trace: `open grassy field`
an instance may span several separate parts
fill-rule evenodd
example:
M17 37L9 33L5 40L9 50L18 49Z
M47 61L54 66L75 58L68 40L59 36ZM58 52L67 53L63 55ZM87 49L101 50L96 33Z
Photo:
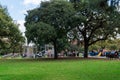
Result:
M48 61L34 60L0 60L0 80L120 80L120 61L116 60L52 60Z

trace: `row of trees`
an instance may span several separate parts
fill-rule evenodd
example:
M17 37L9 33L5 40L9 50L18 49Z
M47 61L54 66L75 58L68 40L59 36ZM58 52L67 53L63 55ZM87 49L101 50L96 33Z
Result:
M25 40L25 39L22 35L22 34L18 28L19 25L13 21L11 17L10 17L6 7L3 7L1 4L0 6L0 54L8 53L9 52L14 52L12 53L17 52L19 52L17 51L21 49L20 48L23 44Z
M120 18L120 14L118 11L118 4L115 4L115 2L119 2L119 0L110 0L93 0L95 1L89 0L49 0L51 1L46 1L41 3L40 6L32 10L29 10L27 15L26 16L25 21L26 19L25 28L26 26L26 31L25 33L29 43L31 42L36 44L38 48L41 44L50 43L51 43L54 45L55 51L55 58L59 57L57 55L57 54L62 44L62 49L69 41L76 39L80 42L83 42L84 46L84 57L87 58L88 56L88 52L89 46L99 41L109 39L115 38L120 31L120 24L119 22Z
M95 44L91 45L89 49L89 51L95 50L98 51L100 49L115 50L120 50L120 39L113 39L115 40L110 40L100 41Z

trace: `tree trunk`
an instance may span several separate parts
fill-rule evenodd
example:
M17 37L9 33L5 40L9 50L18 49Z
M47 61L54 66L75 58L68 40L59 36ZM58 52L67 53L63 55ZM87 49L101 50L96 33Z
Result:
M53 42L54 46L54 59L57 59L58 58L57 49L57 45L56 40Z
M88 46L89 48L88 43L85 42L84 45L84 58L88 58Z

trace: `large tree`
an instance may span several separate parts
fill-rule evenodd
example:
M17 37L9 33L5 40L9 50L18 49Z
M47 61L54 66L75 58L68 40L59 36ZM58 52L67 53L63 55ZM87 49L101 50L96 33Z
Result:
M1 51L3 51L7 50L8 52L8 48L10 50L15 50L16 47L20 45L20 43L23 44L24 42L24 37L23 37L21 32L20 31L18 27L19 25L15 23L14 22L11 17L10 17L6 7L4 7L0 5L0 47Z
M9 42L10 46L9 44L9 49L11 49L13 53L16 52L20 52L21 54L22 50L22 46L24 45L25 41L25 37L23 37L21 32L20 31L18 27L19 25L15 23L12 25L13 26L9 28L10 32L8 38Z
M8 17L7 8L3 8L0 4L0 44L4 43L3 42L3 38L4 38L9 35L8 32L9 34L9 30L6 28L9 28L10 24L9 25L9 21L13 21L12 20L10 17L9 15ZM1 46L2 46L2 45L1 44Z
M62 41L60 39L66 38L66 33L71 29L70 25L72 20L71 21L71 17L74 15L74 11L75 11L72 5L66 0L53 0L49 1L43 2L39 5L41 6L32 10L28 11L28 16L27 14L25 19L26 21L25 25L26 27L26 36L28 40L28 43L32 42L38 45L39 44L41 44L41 42L45 42L47 41L52 42L52 43L54 46L55 53L54 57L56 58L58 57L57 52L59 48L57 44L58 44L59 41Z
M85 0L87 1L83 0L85 1L79 2L76 4L73 2L75 7L74 7L76 11L76 15L74 16L76 16L73 20L73 24L72 24L75 28L68 33L73 36L72 38L76 37L79 40L84 42L84 58L87 58L88 56L88 52L89 46L99 41L109 39L107 38L112 38L116 37L120 26L119 19L120 21L120 13L116 10L116 6L112 5L111 7L108 3L108 0L95 0L93 1L89 0ZM73 0L75 1L77 0Z

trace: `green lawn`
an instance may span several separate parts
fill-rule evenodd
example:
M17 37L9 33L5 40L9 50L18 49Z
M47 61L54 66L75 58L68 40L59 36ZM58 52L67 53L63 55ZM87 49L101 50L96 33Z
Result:
M0 60L0 80L120 80L120 61L116 60L58 60L52 61L54 60L48 61L30 60L11 60L7 59L9 60Z

